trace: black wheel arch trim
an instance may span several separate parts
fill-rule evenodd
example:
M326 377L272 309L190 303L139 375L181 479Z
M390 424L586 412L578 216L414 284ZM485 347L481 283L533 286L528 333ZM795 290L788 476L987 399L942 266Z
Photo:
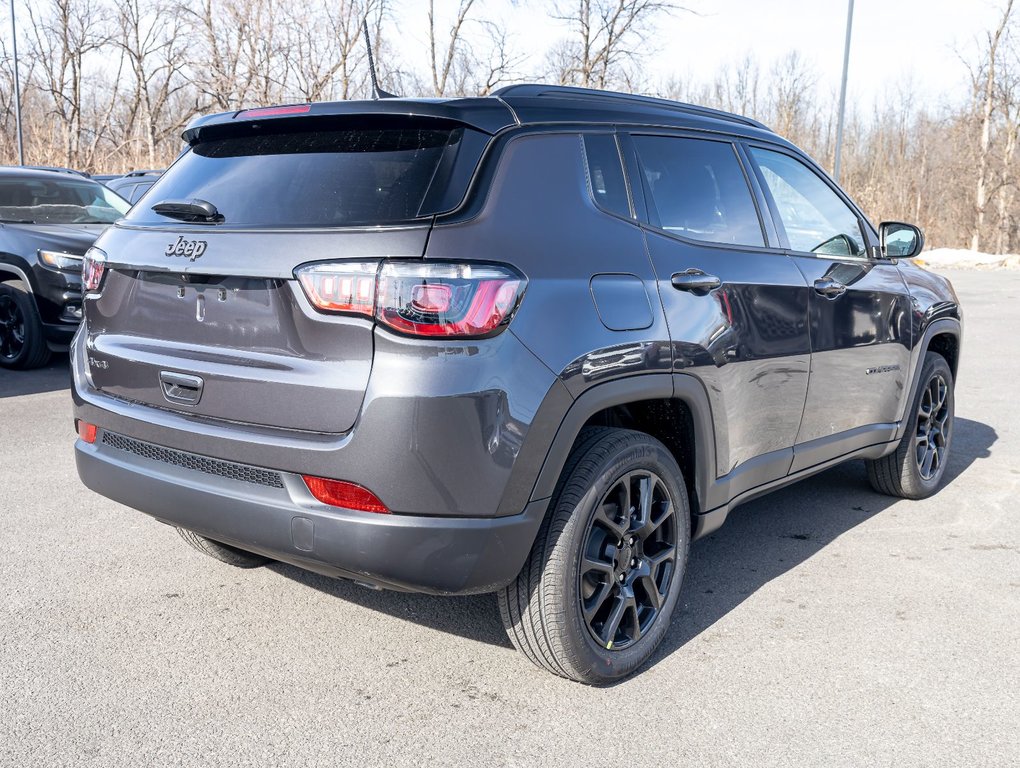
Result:
M633 376L608 382L591 387L575 399L562 419L543 462L531 495L532 501L551 497L571 449L585 423L594 415L610 407L647 400L675 399L684 403L691 413L695 432L695 475L693 482L695 492L690 500L692 512L696 515L702 512L702 500L707 498L715 481L715 439L708 395L700 380L689 374L656 373Z
M896 441L900 440L905 432L911 419L908 412L913 401L913 395L917 392L925 355L929 351L933 337L941 335L950 335L956 340L957 357L956 361L947 360L954 378L954 385L959 365L959 356L961 352L962 330L962 324L958 319L945 317L931 321L924 329L920 341L915 347L917 351L917 356L913 363L910 390L911 395L905 404L896 435Z
M23 281L30 292L34 294L36 291L36 287L33 281L32 271L27 262L23 267L10 261L6 260L4 256L0 256L0 283L10 279L19 279Z

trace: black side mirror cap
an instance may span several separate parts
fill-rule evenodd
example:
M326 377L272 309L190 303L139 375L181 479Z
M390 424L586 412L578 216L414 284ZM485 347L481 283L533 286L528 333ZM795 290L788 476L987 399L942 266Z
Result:
M880 254L882 258L891 259L897 259L901 258L910 259L920 254L924 246L924 234L920 228L911 224L893 221L881 222L879 229L880 235Z

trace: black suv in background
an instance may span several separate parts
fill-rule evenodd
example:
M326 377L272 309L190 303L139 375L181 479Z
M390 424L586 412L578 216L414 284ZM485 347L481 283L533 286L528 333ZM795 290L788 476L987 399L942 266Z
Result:
M83 255L103 230L128 210L129 204L114 192L78 173L66 170L13 167L0 167L0 367L15 369L33 368L47 363L51 351L66 349L81 319L81 272Z
M933 494L943 479L951 439L962 313L950 284L909 261L922 247L921 232L906 223L873 224L815 163L765 126L745 118L676 102L561 87L512 86L485 98L331 103L248 110L200 118L184 132L189 149L85 256L85 318L72 349L77 469L87 487L177 527L190 544L232 565L256 566L271 558L372 586L446 594L495 591L509 638L534 664L588 684L610 681L636 670L660 643L676 607L691 540L716 530L735 505L848 459L865 459L876 490L913 499Z

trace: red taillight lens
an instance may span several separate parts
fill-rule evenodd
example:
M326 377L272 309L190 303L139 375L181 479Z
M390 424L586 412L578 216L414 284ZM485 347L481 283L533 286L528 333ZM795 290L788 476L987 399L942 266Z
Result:
M523 296L527 280L515 270L501 265L407 261L384 261L381 266L376 262L314 264L298 268L295 273L311 303L320 311L368 315L390 329L413 336L456 338L473 338L494 335L509 323Z
M95 442L97 434L97 425L89 423L77 419L76 426L78 436L85 442L91 444Z
M378 321L396 331L417 336L470 338L494 334L508 324L522 297L526 283L524 277L505 266L468 264L444 264L394 261L384 263L380 271L375 314Z
M308 298L318 310L333 312L348 312L370 316L374 313L375 299L377 262L351 263L319 264L299 268L296 273Z
M303 476L304 482L313 496L318 500L329 505L355 510L378 513L389 514L389 510L375 494L361 486L349 482L329 479L312 476Z
M299 105L291 105L249 109L240 112L234 117L239 118L252 118L301 114L308 113L311 107L308 103Z
M99 291L106 268L106 253L99 249L92 246L84 255L82 265L82 274L83 290L90 292Z

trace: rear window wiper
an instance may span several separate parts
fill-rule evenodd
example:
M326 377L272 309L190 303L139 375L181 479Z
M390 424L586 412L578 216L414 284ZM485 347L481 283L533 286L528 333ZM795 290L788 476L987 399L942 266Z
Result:
M160 215L188 222L220 223L224 221L224 217L219 213L215 205L207 201L198 198L185 200L165 200L152 206L151 210Z
M37 223L33 220L23 219L0 219L0 223L30 224L34 224Z

